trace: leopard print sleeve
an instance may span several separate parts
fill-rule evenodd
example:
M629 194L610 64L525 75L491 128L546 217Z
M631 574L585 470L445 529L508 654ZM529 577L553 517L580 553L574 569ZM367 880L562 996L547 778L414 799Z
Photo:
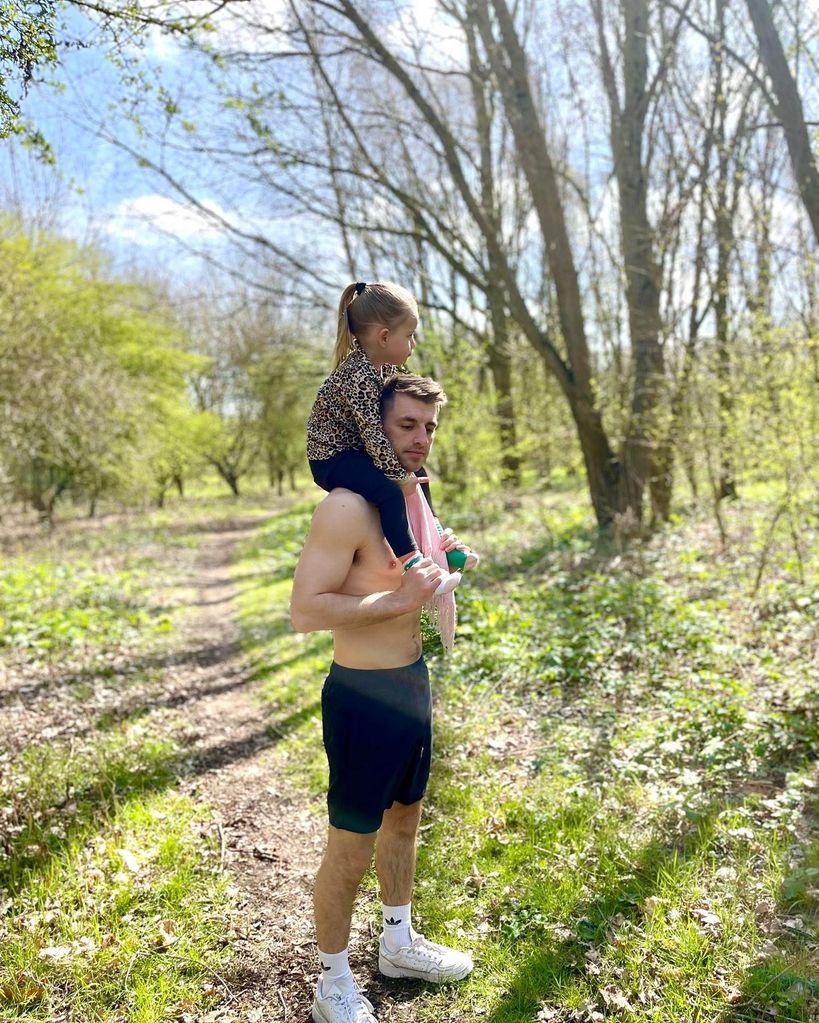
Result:
M351 359L348 373L338 380L339 390L339 400L347 406L366 450L376 467L390 479L398 481L407 478L408 474L399 462L391 443L384 433L381 422L380 409L381 384L377 375L368 362Z

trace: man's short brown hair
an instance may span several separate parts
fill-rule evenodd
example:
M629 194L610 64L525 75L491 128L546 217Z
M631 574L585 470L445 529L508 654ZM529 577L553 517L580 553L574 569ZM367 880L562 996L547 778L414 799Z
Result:
M392 375L386 382L382 391L380 402L380 411L383 418L396 394L405 394L412 398L431 405L435 405L437 410L447 404L447 397L441 385L431 378L403 373Z

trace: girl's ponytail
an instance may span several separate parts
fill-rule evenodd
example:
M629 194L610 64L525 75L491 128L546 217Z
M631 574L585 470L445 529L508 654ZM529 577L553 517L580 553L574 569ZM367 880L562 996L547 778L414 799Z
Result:
M377 282L369 283L359 282L346 286L339 302L337 336L333 356L333 371L337 368L355 348L355 340L365 328L373 324L382 324L392 329L411 315L418 317L417 303L409 291L399 285L389 282Z
M332 369L335 370L347 357L354 350L354 336L351 328L350 317L348 310L350 305L360 292L359 285L354 283L346 287L343 292L339 304L338 315L337 336L333 354L333 362Z

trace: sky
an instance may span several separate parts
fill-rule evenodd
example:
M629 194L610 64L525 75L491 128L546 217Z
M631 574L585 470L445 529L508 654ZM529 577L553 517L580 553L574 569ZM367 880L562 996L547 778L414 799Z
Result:
M56 76L60 90L42 82L33 84L23 104L24 115L40 129L54 150L56 169L43 165L33 152L11 142L3 148L0 177L7 204L21 205L35 215L46 210L56 229L83 242L94 241L111 253L120 267L145 263L155 268L171 261L169 235L189 240L199 237L212 241L217 236L212 227L196 222L182 206L161 193L151 175L131 157L101 136L100 124L115 125L118 137L131 144L138 143L139 133L126 114L136 105L121 102L113 118L110 109L112 101L127 94L103 48L93 47L64 51ZM153 31L144 52L144 64L175 75L182 55L177 45Z
M221 218L235 223L242 212L242 197L236 196L231 210L208 190L206 181L192 185L191 190L215 216L210 219L198 216L154 173L103 136L113 134L120 142L158 158L158 151L144 141L132 115L137 114L149 131L161 132L163 119L156 103L146 102L141 87L127 89L109 59L111 47L89 46L63 50L59 68L50 76L60 87L35 81L23 102L24 115L45 135L56 157L56 170L41 164L33 153L12 141L0 142L0 203L25 209L40 219L47 218L56 229L83 242L93 241L111 254L117 266L124 269L145 265L160 273L166 270L183 279L201 272L201 251L219 259L227 249ZM126 54L137 60L146 80L164 84L173 96L185 96L188 109L196 109L196 95L213 96L202 61L158 28L149 29L143 48L125 47ZM275 50L276 40L257 38L240 17L218 20L215 44L248 51ZM431 25L437 4L432 0L380 0L393 18L396 33L405 24ZM287 0L252 0L253 13L281 23ZM88 40L93 36L85 18L69 11L66 21L70 35ZM161 158L168 168L182 175L186 163L166 147ZM293 230L280 216L260 225L273 232ZM259 208L251 209L247 194L246 217L260 226ZM197 0L188 7L205 8L204 0ZM187 164L185 180L192 181ZM309 224L298 228L309 234Z
M151 133L161 133L165 118L156 102L139 98L139 89L126 90L102 47L90 46L64 51L58 75L62 90L35 83L26 98L24 112L47 136L56 154L58 172L39 165L33 155L11 142L0 143L0 197L6 205L20 205L49 220L56 229L83 242L91 241L110 253L116 268L124 273L147 271L173 283L180 291L195 290L210 279L209 261L244 268L259 255L251 249L243 255L226 238L223 220L259 230L279 243L311 253L325 252L330 275L343 275L340 243L325 226L292 214L284 203L274 208L263 187L209 165L207 159L190 160L166 142L162 149L141 139L137 117ZM164 82L171 95L180 99L184 116L216 132L220 100L203 62L174 40L152 28L143 49L125 48L150 83ZM424 59L461 63L463 44L442 24L435 0L374 0L381 17L379 28L397 46L409 32L429 45ZM241 15L218 24L217 43L276 59L277 38L251 31L241 17L242 9L265 13L272 20L281 19L286 0L254 0L234 8ZM196 216L157 175L102 136L106 131L133 149L143 149L182 177L212 216ZM536 26L539 52L557 97L567 86L554 50L556 34L545 24ZM600 191L598 219L613 215L616 203L605 137L605 110L597 111L601 120L600 179L609 185ZM786 230L799 213L797 198L778 198L780 219ZM71 33L88 36L87 23L77 14L69 15ZM557 10L586 9L572 0L551 0ZM571 141L571 127L556 121L559 130ZM584 234L582 222L574 226L579 238ZM232 144L228 133L222 135L226 149ZM300 89L296 75L291 88Z

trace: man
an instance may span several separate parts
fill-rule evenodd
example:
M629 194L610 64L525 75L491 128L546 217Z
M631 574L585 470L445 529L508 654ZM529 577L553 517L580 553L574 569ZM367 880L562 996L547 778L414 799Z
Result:
M333 630L334 660L322 694L323 731L329 766L329 827L327 848L315 882L314 905L321 972L312 1011L314 1023L375 1023L371 1004L357 988L346 957L356 890L374 855L381 892L384 926L379 945L379 970L387 976L416 978L436 983L464 979L474 966L469 955L428 941L411 928L411 907L416 841L431 754L431 703L428 674L421 655L420 610L434 592L445 572L427 557L405 573L383 536L377 509L351 490L335 489L318 505L295 573L291 607L293 626L300 632ZM441 387L431 379L402 374L387 381L382 398L382 423L403 467L416 474L432 448L439 410L447 400ZM447 549L466 549L450 534L445 545Z

